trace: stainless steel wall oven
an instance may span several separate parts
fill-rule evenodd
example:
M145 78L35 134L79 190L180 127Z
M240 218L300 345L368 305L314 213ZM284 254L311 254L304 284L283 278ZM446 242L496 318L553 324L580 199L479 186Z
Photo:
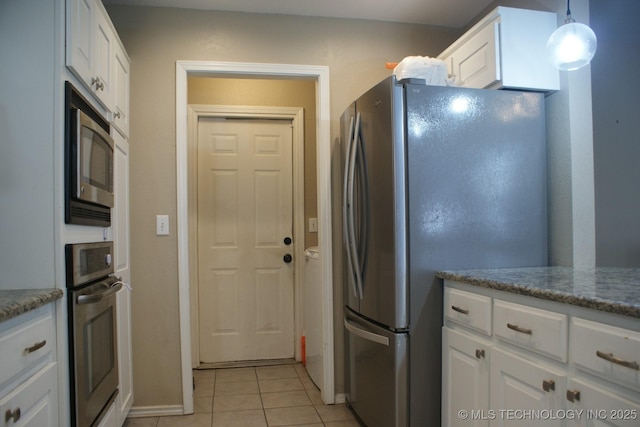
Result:
M72 244L65 245L69 325L71 411L72 427L90 427L98 424L118 394L118 366L116 308L116 293L122 286L120 279L115 277L112 261L113 242L100 242L96 243Z

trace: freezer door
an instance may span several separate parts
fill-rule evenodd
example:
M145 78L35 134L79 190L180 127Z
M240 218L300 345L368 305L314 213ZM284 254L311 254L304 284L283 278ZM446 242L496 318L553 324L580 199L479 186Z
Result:
M358 256L362 273L361 297L359 313L366 317L395 331L399 331L408 328L407 258L406 225L406 166L404 119L404 89L390 77L374 87L356 101L355 152L355 177L356 187L355 216Z
M345 308L345 313L346 369L346 402L367 427L406 427L408 423L408 381L407 360L408 334L394 334L369 322Z

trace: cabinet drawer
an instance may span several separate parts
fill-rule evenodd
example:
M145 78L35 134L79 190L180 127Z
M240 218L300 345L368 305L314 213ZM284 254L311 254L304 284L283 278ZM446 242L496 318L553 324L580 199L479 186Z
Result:
M446 318L487 335L491 336L491 298L456 289L445 288L444 299L444 314Z
M494 333L497 337L509 342L532 350L563 362L567 362L568 330L568 321L566 315L528 307L499 300L494 300Z
M582 368L611 381L630 387L640 392L640 333L608 325L593 322L578 318L573 318L571 325L571 336L570 351L571 359L577 367Z
M48 356L52 357L54 344L53 317L51 309L47 306L12 319L15 323L0 334L0 359L2 363L2 369L0 369L0 385L14 376L33 366L39 361Z

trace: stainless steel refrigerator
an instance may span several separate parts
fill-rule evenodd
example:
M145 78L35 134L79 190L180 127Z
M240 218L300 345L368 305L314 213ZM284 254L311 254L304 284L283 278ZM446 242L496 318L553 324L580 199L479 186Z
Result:
M547 266L546 152L543 94L535 93L425 86L418 83L399 83L391 76L372 88L350 106L341 118L343 154L343 218L345 273L344 287L345 367L345 390L347 403L361 421L370 427L413 426L440 426L442 294L441 284L434 276L435 271L448 269Z

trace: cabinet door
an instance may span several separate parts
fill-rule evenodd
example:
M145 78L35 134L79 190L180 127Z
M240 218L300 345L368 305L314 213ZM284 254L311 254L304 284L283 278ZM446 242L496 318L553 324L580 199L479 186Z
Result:
M51 363L29 378L9 394L0 400L0 413L2 417L3 426L18 425L22 427L53 427L58 425L57 390L57 371L55 363Z
M460 46L452 55L452 67L456 84L463 87L474 88L485 88L492 85L501 79L499 53L499 22L497 21L488 25L474 36L466 43Z
M577 379L569 379L567 387L567 410L571 410L575 415L574 419L570 419L567 424L568 427L576 427L580 426L587 427L604 426L637 427L640 423L640 402L630 400L622 396L614 394L600 385Z
M93 73L94 65L94 30L94 19L96 11L96 6L94 0L67 0L66 5L66 64L77 76L81 78L86 85L90 86L92 77L95 77Z
M66 64L69 68L91 91L104 106L110 109L112 104L113 82L112 58L115 36L106 12L101 6L99 0L67 0L66 31Z
M497 348L493 348L491 355L490 400L491 409L495 411L495 419L491 421L491 426L502 426L521 425L546 427L562 425L563 419L537 419L525 418L530 414L534 414L542 410L547 410L551 414L555 414L559 410L564 408L564 402L566 387L566 377L562 374L535 362L520 357Z
M124 50L119 43L115 43L114 68L114 99L113 124L127 139L129 135L129 78L130 62Z
M121 278L125 285L118 293L116 310L117 314L119 377L119 393L116 399L115 413L120 426L123 423L133 403L132 357L131 338L131 297L130 274L129 231L129 145L126 139L115 130L113 134L115 145L114 176L115 198L113 220L113 224L115 271L116 275Z
M98 9L95 15L94 33L94 50L95 54L94 67L94 76L99 82L92 87L96 95L103 103L107 108L111 108L113 101L112 97L113 91L113 68L112 66L113 56L114 34L107 17L106 12Z
M447 427L456 426L488 426L489 392L490 344L480 338L443 326L443 359L442 412L442 425ZM473 415L468 418L461 418L459 414L462 409Z

